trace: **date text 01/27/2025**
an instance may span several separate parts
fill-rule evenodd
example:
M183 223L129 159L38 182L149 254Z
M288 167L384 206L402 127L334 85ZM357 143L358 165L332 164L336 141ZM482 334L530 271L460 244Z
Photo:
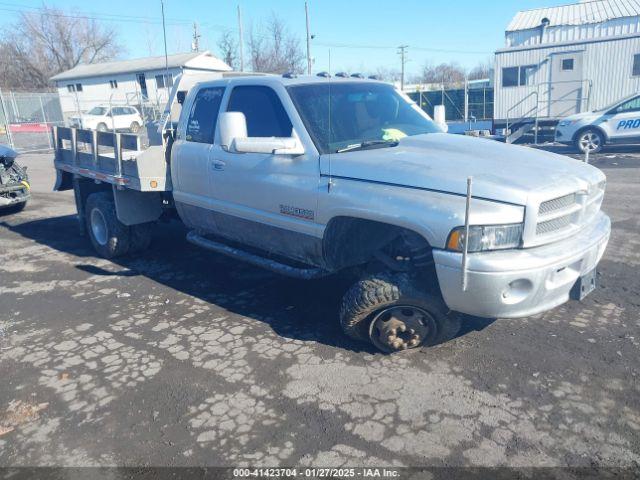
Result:
M342 478L400 478L400 472L398 469L388 468L310 468L301 469L295 468L238 468L233 470L233 477L241 479L258 478Z

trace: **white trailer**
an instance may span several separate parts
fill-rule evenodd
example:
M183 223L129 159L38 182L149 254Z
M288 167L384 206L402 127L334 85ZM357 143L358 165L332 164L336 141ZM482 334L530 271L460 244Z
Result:
M495 53L495 95L494 116L496 126L533 124L533 120L554 124L560 119L577 113L600 109L640 90L640 3L627 0L597 0L576 4L518 12L508 27L505 36L507 45Z

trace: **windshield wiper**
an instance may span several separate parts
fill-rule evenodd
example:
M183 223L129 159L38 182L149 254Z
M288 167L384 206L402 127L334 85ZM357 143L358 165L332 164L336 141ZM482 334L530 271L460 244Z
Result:
M340 153L359 150L365 150L371 148L396 147L399 143L398 141L375 140L371 141L364 141L360 143L349 145L343 148L336 151L336 153Z

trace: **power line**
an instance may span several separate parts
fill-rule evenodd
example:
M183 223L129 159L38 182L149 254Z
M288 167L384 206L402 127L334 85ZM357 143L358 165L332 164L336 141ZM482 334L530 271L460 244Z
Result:
M357 44L316 42L315 45L333 48L360 49L394 50L398 48L397 46L387 45L375 45ZM495 53L488 51L474 51L466 50L444 49L424 47L415 47L411 46L412 50L436 53L474 54L475 55L490 54Z
M58 13L48 12L48 15L65 18L93 20L97 20L116 23L136 23L155 24L162 25L162 20L158 18L142 16L124 15L93 12L85 14L80 14ZM397 46L388 45L358 44L334 42L314 42L315 45L329 48L390 50L398 48ZM481 55L492 54L492 51L482 51L447 49L424 47L411 47L416 51L434 53L447 53L465 55ZM43 9L39 7L28 6L4 2L0 2L0 11L22 14L27 13L34 13ZM215 30L240 32L240 27L236 28L210 22L201 22L201 25ZM166 25L192 26L193 21L188 19L166 18ZM254 33L255 36L262 37L267 36ZM8 7L20 7L18 8L6 8Z

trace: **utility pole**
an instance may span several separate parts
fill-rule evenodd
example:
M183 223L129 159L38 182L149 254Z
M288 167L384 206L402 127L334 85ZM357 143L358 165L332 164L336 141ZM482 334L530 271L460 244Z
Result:
M192 51L195 52L199 52L199 39L201 38L201 34L198 33L198 27L196 22L194 22L193 25L193 32Z
M311 47L311 41L310 24L309 17L308 2L305 1L305 5L306 27L306 36L307 58L307 74L311 76L312 70Z
M408 45L402 45L398 47L398 53L401 57L401 90L404 90L405 70L405 65L407 61L406 54L407 48L408 50Z
M244 65L243 42L243 38L242 17L241 8L238 4L237 11L238 15L239 35L239 46L240 68L240 72L244 71Z

